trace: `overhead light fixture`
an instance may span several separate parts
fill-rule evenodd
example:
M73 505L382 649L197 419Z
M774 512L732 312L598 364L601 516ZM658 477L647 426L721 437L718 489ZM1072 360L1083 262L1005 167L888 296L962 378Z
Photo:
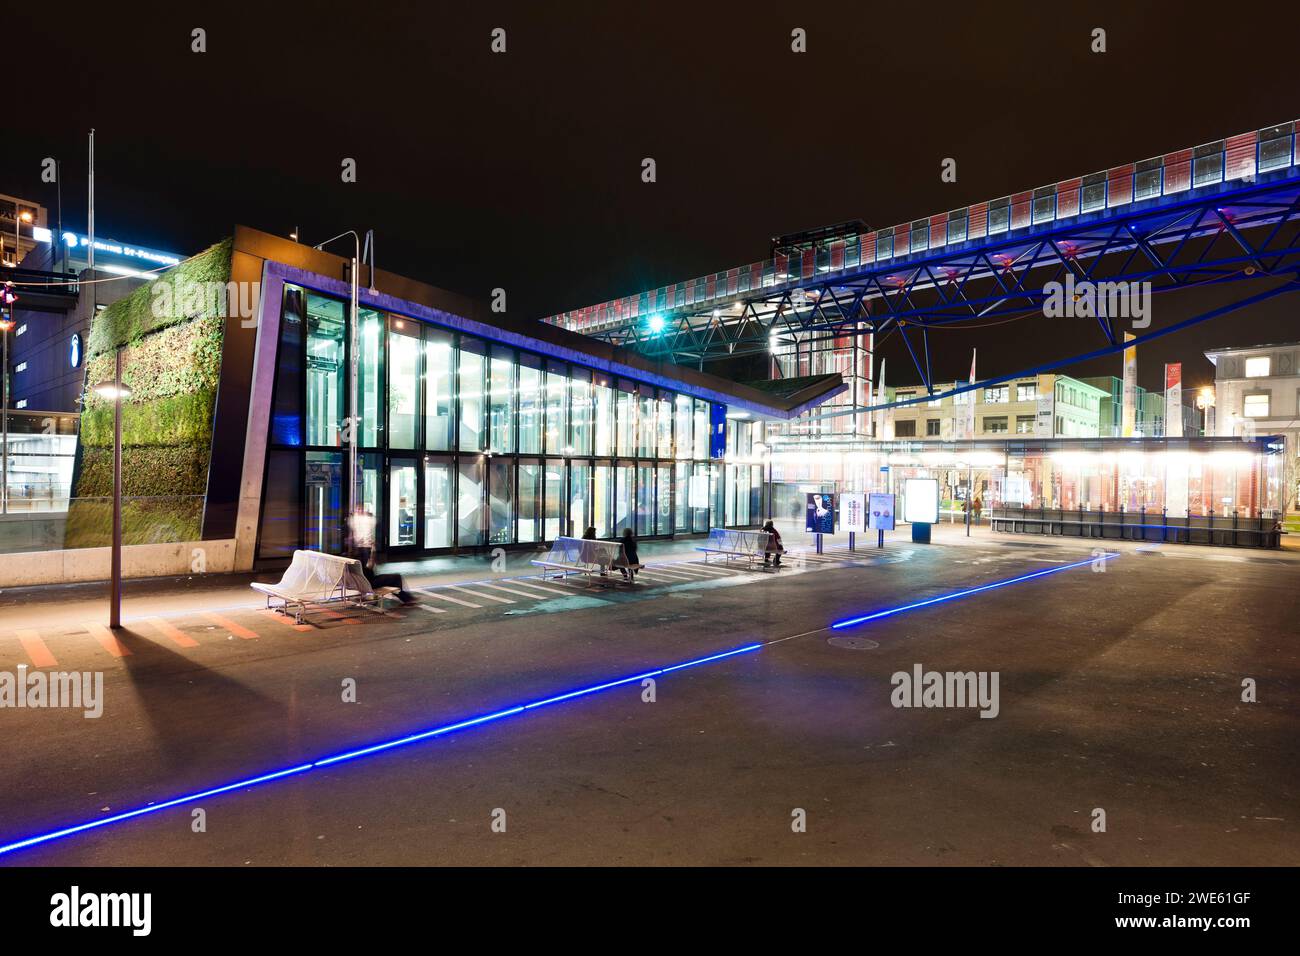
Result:
M129 398L132 393L130 388L124 385L119 387L113 380L105 380L93 386L93 391L101 397L109 401L114 401Z

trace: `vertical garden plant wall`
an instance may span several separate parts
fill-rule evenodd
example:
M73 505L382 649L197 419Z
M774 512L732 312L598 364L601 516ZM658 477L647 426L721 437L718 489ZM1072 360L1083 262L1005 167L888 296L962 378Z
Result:
M199 539L211 456L213 415L220 372L227 284L230 280L233 240L226 240L181 264L103 310L93 319L89 336L85 391L72 504L69 509L65 546L69 548L105 546L111 543L113 404L94 393L93 384L113 378L116 351L122 349L124 383L132 393L123 403L123 541L129 544L193 541Z

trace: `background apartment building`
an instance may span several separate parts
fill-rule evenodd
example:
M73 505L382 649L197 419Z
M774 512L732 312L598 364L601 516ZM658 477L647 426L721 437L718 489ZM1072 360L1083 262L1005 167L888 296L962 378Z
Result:
M1300 395L1300 342L1242 347L1230 347L1205 352L1206 356L1215 367L1214 434L1223 436L1281 435L1285 442L1285 467L1284 483L1287 511L1295 507L1300 479Z
M950 440L965 438L1006 437L1016 435L1046 437L1096 437L1100 435L1101 404L1108 394L1098 387L1064 375L1042 374L893 410L893 437ZM923 386L895 388L892 400L897 401L924 395ZM971 400L975 402L974 434L965 434L965 428ZM951 383L935 386L935 391L948 391L957 385Z

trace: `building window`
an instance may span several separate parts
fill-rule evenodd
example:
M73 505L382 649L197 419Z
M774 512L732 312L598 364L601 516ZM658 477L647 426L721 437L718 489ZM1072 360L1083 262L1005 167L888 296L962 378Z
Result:
M1256 377L1268 377L1271 373L1271 358L1268 356L1258 356L1245 358L1245 377L1251 378Z
M1267 418L1270 413L1270 393L1260 393L1243 396L1243 415L1248 418Z
M384 319L380 313L369 310L361 310L358 315L360 326L359 344L360 348L357 389L361 421L360 425L361 445L375 448L381 444L383 423L383 406L381 400L384 376Z
M1016 385L1017 391L1017 401L1022 402L1036 401L1038 397L1037 392L1037 388L1035 383L1020 383Z
M899 420L895 422L895 437L903 438L916 436L916 420Z
M307 343L307 445L337 448L341 443L341 427L344 411L344 324L342 303L309 294L307 309L308 336Z
M389 336L390 369L389 374L389 426L388 443L390 448L416 449L417 425L420 405L418 392L420 340L404 331L413 324L402 320L394 320Z
M446 332L429 330L425 343L425 447L429 450L445 451L451 449L452 425L452 351L451 336Z
M999 386L985 389L985 403L994 404L1007 403L1009 400L1009 390L1007 386Z
M484 417L485 347L483 343L462 338L458 358L459 363L457 384L460 409L460 429L458 447L464 451L478 451L484 448Z
M489 446L495 453L508 453L514 451L514 430L515 361L512 350L495 344L492 348L489 370L490 380L489 411Z
M941 419L927 419L926 424L926 435L929 437L935 437L941 434Z
M983 429L985 433L994 434L1008 433L1008 420L1007 416L988 416L983 419Z
M1031 415L1021 415L1016 417L1016 434L1030 434L1034 433L1035 416Z
M518 368L518 382L519 452L529 454L541 453L543 418L541 360L531 355L525 354L520 357Z
M568 384L567 367L562 362L548 361L547 366L545 391L546 397L546 452L554 454L567 454L572 451L569 445L567 400L568 398Z

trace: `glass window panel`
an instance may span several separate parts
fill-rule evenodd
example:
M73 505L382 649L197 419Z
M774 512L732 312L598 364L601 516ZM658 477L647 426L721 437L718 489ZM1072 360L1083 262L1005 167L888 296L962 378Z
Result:
M689 488L689 505L692 517L692 527L695 532L706 532L710 530L709 515L710 465L698 463L693 466L693 472Z
M611 519L610 504L612 492L612 466L605 464L599 464L594 467L594 479L592 487L591 514L590 520L597 537L604 538L609 537L611 532Z
M563 363L548 362L546 376L546 449L547 453L568 454L568 427L567 404L568 391L567 368Z
M383 363L383 350L384 321L381 313L364 309L359 311L360 332L359 336L358 399L361 415L361 446L366 447L376 447L381 444L383 417L382 393L384 376Z
M302 364L304 292L300 289L286 287L281 320L274 401L271 430L271 442L275 444L297 446L302 444L302 402L303 383ZM295 501L297 483L295 478Z
M483 545L486 533L483 500L483 478L484 468L482 456L461 457L458 468L457 505L458 513L457 544L462 547Z
M585 369L573 368L569 382L571 395L571 454L588 455L592 453L592 421L593 417L591 371Z
M657 434L656 429L656 402L653 391L650 387L642 385L640 389L638 405L638 432L637 455L643 458L654 458Z
M638 536L645 536L654 534L655 521L655 490L654 486L655 470L652 465L646 464L637 467L637 487L636 532Z
M446 548L452 546L452 485L451 464L446 461L426 459L425 464L424 513L425 526L424 533L424 548Z
M390 361L388 399L389 432L388 441L389 448L415 449L417 440L417 424L420 406L418 390L420 341L410 333L419 331L412 321L395 319L389 335L389 353Z
M691 465L685 462L680 462L674 465L675 473L675 492L676 504L673 531L678 532L691 532L691 512L688 505Z
M625 529L633 526L634 519L635 493L633 485L635 477L633 467L627 463L619 463L616 467L616 478L614 500L614 536L620 536Z
M570 471L569 514L569 529L571 535L581 536L590 522L591 467L589 462L572 462Z
M698 459L709 459L710 416L708 403L700 400L694 400L694 419L693 423L694 441L693 456Z
M417 543L417 471L415 459L394 459L389 466L388 543L389 548L414 547Z
M372 453L364 453L359 456L359 462L361 478L361 500L363 510L378 519L380 515L379 503L380 499L380 488L384 463L383 454ZM379 527L376 523L375 535L379 535Z
M307 442L310 446L341 446L341 429L344 412L345 381L344 340L345 323L342 302L311 294L307 298Z
M520 355L518 375L519 410L519 452L536 454L542 451L543 408L542 403L542 373L540 369L540 359L527 354Z
M552 540L566 533L564 526L565 478L565 462L561 459L547 459L545 473L544 522L544 540ZM579 529L576 533L580 536L583 529Z
M542 466L536 459L520 459L518 470L518 498L517 503L518 513L517 540L521 543L529 543L542 540L541 518Z
M485 363L483 342L462 338L458 354L458 397L460 409L459 436L458 446L461 450L476 451L484 449L484 393Z
M594 455L613 455L613 432L614 398L613 390L606 385L603 380L598 379L593 383L594 401L593 407Z
M617 444L616 453L620 455L635 455L636 396L630 391L630 387L621 383L616 392L616 424Z
M514 459L506 457L491 457L489 464L490 544L505 544L513 542L514 496Z
M669 459L673 457L673 407L672 396L665 393L660 396L657 405L657 456L662 459Z
M492 351L490 370L490 405L489 409L490 431L490 448L496 453L509 453L514 451L513 421L514 417L515 367L513 350L494 344Z
M290 559L293 551L301 547L301 510L299 497L302 466L301 452L272 450L268 455L264 497L258 546L258 557ZM331 492L334 513L338 511L338 490L336 486Z
M673 533L672 510L672 500L673 478L671 465L660 465L657 470L657 498L656 521L656 533L660 535L667 535Z
M425 409L426 449L440 451L450 450L452 434L452 341L449 333L435 330L428 330L425 345Z
M678 395L675 400L675 410L676 426L675 443L676 457L680 459L688 459L692 457L693 447L691 436L692 408L692 401L689 397Z
M334 554L342 553L343 545L343 455L336 452L307 452L305 483L305 508L306 514L304 548Z

